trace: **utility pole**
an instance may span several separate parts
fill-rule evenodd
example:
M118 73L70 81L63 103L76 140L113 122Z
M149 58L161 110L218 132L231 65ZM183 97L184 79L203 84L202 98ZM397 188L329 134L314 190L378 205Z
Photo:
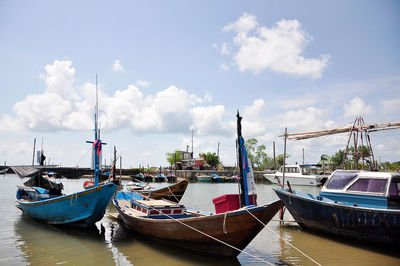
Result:
M273 156L274 166L274 170L276 170L276 163L275 148L275 140L273 143Z
M36 139L35 137L34 140L33 153L32 166L34 165L35 153Z

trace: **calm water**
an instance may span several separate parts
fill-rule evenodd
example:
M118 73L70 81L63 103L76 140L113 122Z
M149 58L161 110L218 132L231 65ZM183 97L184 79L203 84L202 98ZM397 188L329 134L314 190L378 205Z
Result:
M20 210L15 207L15 197L16 185L22 185L22 181L14 175L0 176L0 182L1 217L0 222L0 265L53 265L57 264L82 265L233 265L255 265L263 263L243 253L233 260L211 258L159 244L136 235L123 227L119 222L106 214L116 211L110 205L104 218L97 224L98 230L87 231L73 228L48 225L34 220L22 214ZM369 248L352 243L348 244L344 240L330 238L302 231L295 223L288 223L280 227L276 216L247 247L246 252L274 264L313 265L315 264L283 241L280 236L322 265L400 265L400 252L395 253L377 249ZM227 193L235 193L237 189L237 184L216 184L194 183L189 185L187 190L181 202L190 208L213 212L214 208L211 199ZM277 198L271 189L275 185L257 184L258 203L265 203ZM62 179L66 193L80 191L84 180L70 180ZM294 188L316 194L319 188L307 187ZM291 216L286 212L284 220L292 220ZM154 184L153 186L163 186L167 184Z

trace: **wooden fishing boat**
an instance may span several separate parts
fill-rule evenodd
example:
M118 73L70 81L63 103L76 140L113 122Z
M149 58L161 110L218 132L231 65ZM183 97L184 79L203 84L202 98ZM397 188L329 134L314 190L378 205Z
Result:
M154 177L155 182L165 182L167 181L167 177L163 174L162 173L158 174L158 175Z
M320 194L315 196L308 193L304 193L297 191L290 191L287 189L274 189L275 192L284 203L289 211L296 221L303 229L332 234L350 239L364 242L368 244L387 244L393 247L400 244L400 173L360 171L354 171L336 170L329 178L321 190Z
M197 173L196 176L198 182L211 182L212 177L209 175L203 175L199 173Z
M266 205L257 206L253 205L229 212L216 214L207 214L188 210L182 205L171 201L147 199L136 193L128 192L119 192L113 201L114 205L117 209L121 219L126 227L136 232L159 241L197 252L212 254L218 256L236 257L252 240L264 227L261 223L254 218L253 215L263 223L268 223L283 205L283 201L276 201ZM233 248L225 244L233 246L238 249Z
M265 205L256 205L256 199L254 177L241 134L241 118L238 112L238 131L237 150L239 170L240 194L224 195L213 199L217 214L209 214L186 209L184 205L167 200L155 200L133 192L119 192L112 202L118 211L120 218L126 227L145 236L182 248L218 256L236 257L242 251L273 217L283 205L282 201L278 200Z
M157 189L146 190L138 190L137 192L152 199L166 199L175 202L179 202L183 196L185 192L189 182L187 180L183 180L175 184L165 187Z
M8 168L3 168L5 169L0 169L0 174L6 174L8 170Z
M100 134L97 121L98 113L98 101L96 97L95 118L95 140L89 143L93 143L94 165L94 174L95 178L94 187L89 189L68 195L64 195L60 193L55 194L52 190L34 186L19 186L17 192L17 207L31 217L45 221L51 224L67 224L82 227L88 227L92 226L103 217L107 207L118 187L114 182L108 181L99 186L99 166L100 162L99 157L101 153L102 142L99 138Z

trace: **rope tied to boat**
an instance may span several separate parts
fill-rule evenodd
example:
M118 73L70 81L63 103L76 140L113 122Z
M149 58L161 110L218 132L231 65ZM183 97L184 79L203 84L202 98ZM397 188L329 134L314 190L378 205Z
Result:
M268 226L265 224L250 212L246 209L245 210L259 222L271 232L277 236L287 244L289 245L296 250L316 264L318 265L322 265L316 261L306 254L299 249L297 248L282 237L280 236L275 232Z
M172 195L178 203L179 201L179 200L171 190L169 186L167 187L170 193L171 195L172 193Z
M166 216L170 219L183 225L197 232L214 240L229 247L247 255L251 257L269 265L276 265L272 263L262 259L236 247L216 238L189 225L184 223L184 222L178 220L167 214L166 214L159 210L151 206L148 206L152 209L155 210L159 213Z

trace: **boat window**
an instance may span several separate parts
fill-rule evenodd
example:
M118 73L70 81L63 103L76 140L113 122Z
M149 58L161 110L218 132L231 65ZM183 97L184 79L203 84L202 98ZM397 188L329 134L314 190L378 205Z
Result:
M400 208L400 177L396 176L397 177L393 177L391 183L389 187L389 191L388 204L389 208L393 208L398 209Z
M393 179L390 185L389 190L389 196L400 196L400 179Z
M342 189L353 180L357 177L358 173L358 171L337 171L339 172L334 172L328 181L326 188L331 189Z
M380 193L384 193L386 188L387 180L385 179L375 179L364 178L357 180L355 183L350 186L348 190L351 191L369 192Z

